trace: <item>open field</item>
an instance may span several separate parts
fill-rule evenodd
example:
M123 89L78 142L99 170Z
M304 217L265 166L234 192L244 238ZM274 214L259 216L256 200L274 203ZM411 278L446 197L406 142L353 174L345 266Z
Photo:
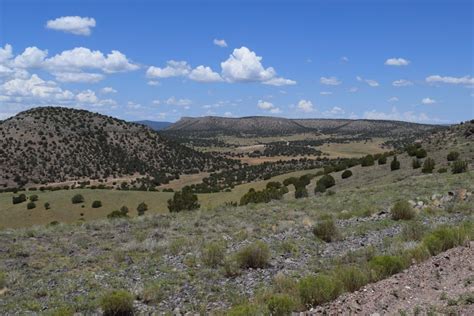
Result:
M344 158L361 157L370 154L382 153L391 149L389 148L382 148L382 144L386 139L375 138L371 141L366 142L360 141L348 143L332 143L321 146L316 147L316 149L320 150L325 154L332 158L341 157L339 158Z

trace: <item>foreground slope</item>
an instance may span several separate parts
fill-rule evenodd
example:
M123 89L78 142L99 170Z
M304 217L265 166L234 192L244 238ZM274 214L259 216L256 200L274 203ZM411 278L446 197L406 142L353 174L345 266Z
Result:
M44 107L28 110L0 123L0 186L21 186L29 184L42 184L89 178L96 179L137 174L143 175L185 173L193 170L205 170L211 167L215 161L209 156L170 142L151 129L142 125L130 123L110 117L82 110L54 107Z

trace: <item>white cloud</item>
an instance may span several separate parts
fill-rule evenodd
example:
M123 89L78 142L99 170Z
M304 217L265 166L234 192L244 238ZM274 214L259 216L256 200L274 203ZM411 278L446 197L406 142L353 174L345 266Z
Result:
M191 68L186 61L181 61L169 60L166 67L162 68L152 66L148 68L146 74L148 78L164 78L184 76L188 75L191 70Z
M396 87L410 86L414 84L411 81L403 79L399 79L401 80L396 80L392 82L392 85Z
M388 99L388 102L395 102L399 101L399 98L397 97L392 97Z
M15 67L24 68L37 68L43 65L44 61L48 54L48 51L39 49L36 47L27 47L22 54L15 57L13 64Z
M268 111L275 114L277 113L281 113L281 112L280 108L276 107L273 103L267 101L259 100L258 100L257 104L258 108L259 108L265 111Z
M390 58L385 61L385 65L392 66L407 66L410 62L410 61L403 58Z
M444 83L449 84L470 85L474 85L474 78L470 77L471 76L457 77L444 76L436 75L432 75L425 78L426 82L431 83Z
M339 85L343 82L339 81L336 77L321 77L320 79L320 83L326 85Z
M216 45L220 47L227 47L227 44L225 40L223 39L214 39L213 41L214 45Z
M233 117L234 115L233 116L232 112L225 112L223 115L226 117Z
M187 106L193 103L192 102L190 99L177 99L173 96L169 98L164 102L168 105L183 106Z
M101 93L104 94L117 93L117 90L111 87L105 87L101 89Z
M428 97L425 98L423 98L421 102L426 105L435 104L436 102L437 101Z
M356 87L351 87L348 91L352 93L354 93L358 91L358 88Z
M320 92L320 95L330 95L334 94L331 92L324 91Z
M345 109L344 111L341 107L335 106L332 109L324 112L323 113L324 116L328 116L332 117L336 116L340 116L344 114L345 114Z
M374 110L365 112L363 117L366 119L383 120L395 120L400 121L421 122L425 123L430 122L435 122L439 123L444 121L435 118L431 118L425 113L420 113L418 114L412 111L403 112L403 113L399 112L396 107L393 107L391 112L382 112Z
M365 79L359 76L356 77L357 81L362 82L364 82L368 84L369 86L374 87L378 87L379 85L379 83L375 80L369 79Z
M96 73L73 72L65 72L63 73L55 73L53 74L58 81L63 82L82 82L95 83L100 81L104 79L105 77L104 75Z
M315 111L314 110L314 106L311 101L302 99L298 102L297 109L307 113Z
M142 107L141 104L131 101L128 101L127 103L127 107L130 109L134 110L135 109L140 109Z
M97 103L98 101L99 100L94 91L88 89L86 90L81 92L76 95L76 100L82 103Z
M160 105L161 103L161 101L157 99L155 100L153 100L152 103L154 105Z
M151 86L156 86L160 85L160 82L155 80L150 80L146 83Z
M221 76L217 73L212 71L211 67L206 67L202 65L200 65L194 69L190 72L188 77L192 80L199 82L218 82L222 81L222 80Z
M9 44L5 44L4 48L0 47L0 63L3 63L7 61L13 57L13 50L11 45Z
M57 99L70 99L74 96L70 91L61 89L54 81L45 81L35 74L33 74L29 79L23 79L17 78L6 82L0 86L0 90L4 95L23 98L30 98L38 100L50 101Z
M222 72L221 75L227 82L261 82L266 84L278 86L285 85L292 85L297 83L295 81L278 77L273 67L264 68L261 63L262 57L258 56L254 52L243 46L243 47L234 50L227 60L221 63Z
M80 35L87 36L91 34L91 28L96 27L96 22L94 18L75 16L65 16L52 20L48 20L46 24L46 28L54 30L62 31L67 33L71 33L76 35Z

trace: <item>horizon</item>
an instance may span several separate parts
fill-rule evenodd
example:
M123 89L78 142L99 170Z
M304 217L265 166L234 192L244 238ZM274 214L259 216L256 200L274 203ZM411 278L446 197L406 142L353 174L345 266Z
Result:
M0 34L0 121L30 108L49 105L70 107L92 111L130 121L144 120L174 122L184 117L237 117L264 116L288 118L357 119L404 121L428 124L454 124L474 117L474 91L472 37L473 3L469 1L393 1L382 3L370 1L281 1L271 4L265 1L229 1L225 3L204 0L204 5L187 1L160 1L114 2L112 11L109 1L91 2L84 6L84 1L45 2L1 0L0 4L2 23Z

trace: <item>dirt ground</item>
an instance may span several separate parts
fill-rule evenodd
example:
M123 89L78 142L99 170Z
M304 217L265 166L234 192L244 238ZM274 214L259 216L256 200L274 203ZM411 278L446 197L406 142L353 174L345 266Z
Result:
M438 255L420 264L412 266L404 272L395 275L390 278L368 285L356 292L342 295L335 301L305 313L307 315L399 315L437 315L441 314L458 315L474 315L474 241L469 246L454 248Z

